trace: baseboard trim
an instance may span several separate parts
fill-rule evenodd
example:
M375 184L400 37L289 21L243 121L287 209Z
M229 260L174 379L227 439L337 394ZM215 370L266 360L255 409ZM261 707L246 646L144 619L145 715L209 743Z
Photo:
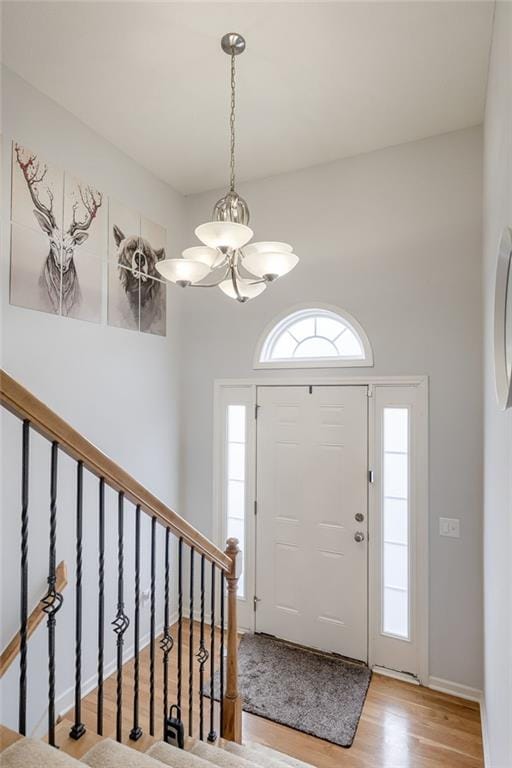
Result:
M481 727L482 733L483 754L484 762L484 768L491 768L490 748L488 735L487 720L487 716L484 693L482 696L480 702Z
M429 678L428 687L439 692L445 693L467 700L476 702L481 704L483 696L482 690L452 681L436 677L430 676Z
M418 679L412 675L408 673L401 672L378 666L373 666L371 671L377 674L412 684L417 686L421 684Z

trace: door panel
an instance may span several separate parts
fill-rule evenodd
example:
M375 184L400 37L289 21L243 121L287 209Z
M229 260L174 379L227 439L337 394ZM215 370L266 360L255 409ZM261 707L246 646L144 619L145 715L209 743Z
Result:
M363 660L367 659L367 388L359 386L306 387L262 387L258 389L257 480L257 594L259 599L256 616L256 629L305 645ZM362 543L354 540L356 530L365 534ZM364 516L360 523L355 520L356 512Z

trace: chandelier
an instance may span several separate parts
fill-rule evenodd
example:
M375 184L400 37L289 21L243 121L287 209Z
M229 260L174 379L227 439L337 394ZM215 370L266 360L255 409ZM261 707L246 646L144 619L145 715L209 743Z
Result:
M200 225L195 230L195 235L202 244L185 249L180 258L166 259L157 263L156 268L165 279L182 287L218 287L228 296L242 303L262 293L268 284L292 270L298 262L298 258L292 251L292 246L281 242L250 242L254 234L249 225L249 209L246 201L237 194L235 187L235 108L236 102L235 57L245 51L245 39L238 33L227 33L221 40L221 48L231 59L230 75L231 99L229 120L230 130L230 190L215 204L211 221ZM201 282L207 278L209 282Z

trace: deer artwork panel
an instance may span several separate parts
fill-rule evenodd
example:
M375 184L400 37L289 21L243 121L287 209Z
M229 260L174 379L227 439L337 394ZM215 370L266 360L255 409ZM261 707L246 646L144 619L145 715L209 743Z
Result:
M105 196L94 187L52 165L38 153L14 141L12 156L11 245L10 304L55 314L101 323L103 307L103 272L106 265L108 276L107 317L109 325L166 336L166 287L156 270L156 263L165 257L166 229Z
M12 167L11 303L38 310L97 322L101 322L102 257L106 249L106 207L103 194L91 186L59 170L47 162L36 152L14 143Z
M108 251L109 257L108 280L108 323L113 326L166 336L166 287L159 278L155 265L158 261L165 258L166 230L110 198L109 203L109 242Z

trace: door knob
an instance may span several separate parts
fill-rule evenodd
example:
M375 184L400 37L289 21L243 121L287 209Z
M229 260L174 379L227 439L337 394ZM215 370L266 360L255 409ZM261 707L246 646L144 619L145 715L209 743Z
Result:
M354 540L359 543L363 541L364 541L365 537L364 533L360 531L357 531L354 535Z

